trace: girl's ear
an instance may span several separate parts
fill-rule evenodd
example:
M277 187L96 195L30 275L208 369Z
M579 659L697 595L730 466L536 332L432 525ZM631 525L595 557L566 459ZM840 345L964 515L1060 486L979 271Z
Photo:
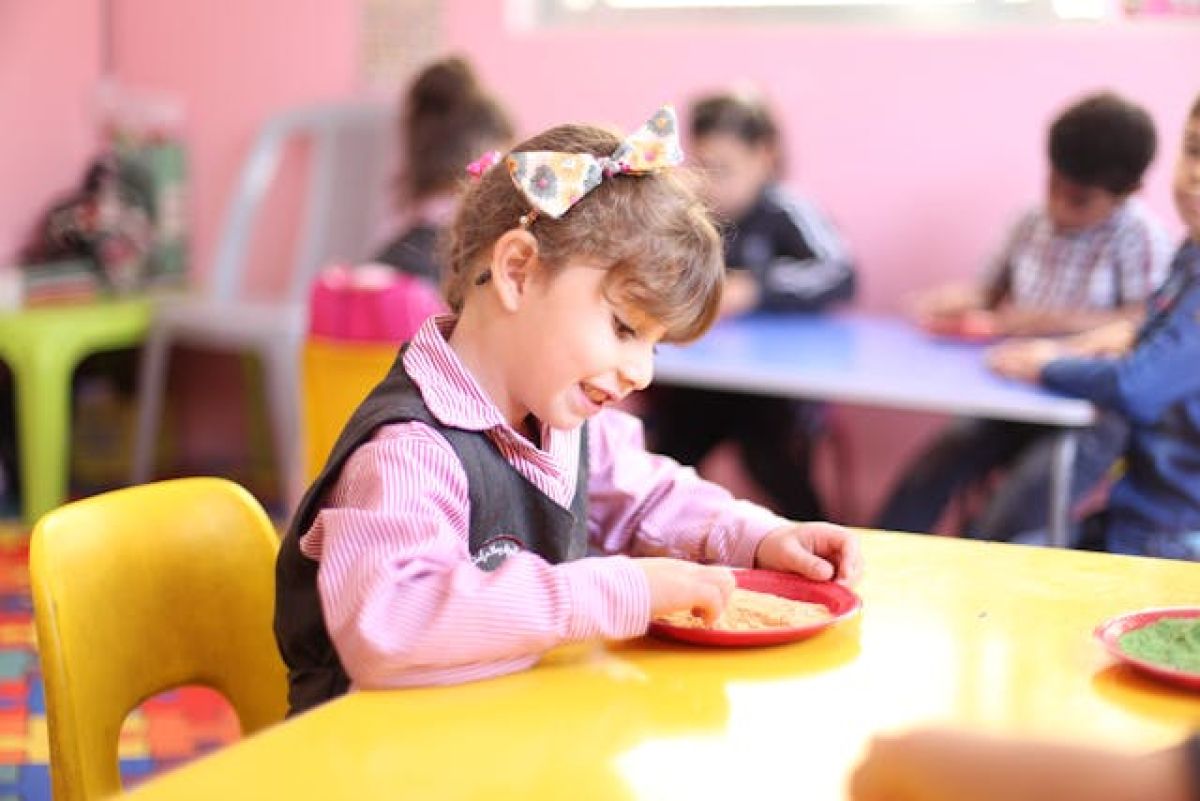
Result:
M503 308L509 311L516 311L527 296L535 273L538 268L538 247L536 238L524 229L511 229L503 234L493 246L491 266L491 284Z

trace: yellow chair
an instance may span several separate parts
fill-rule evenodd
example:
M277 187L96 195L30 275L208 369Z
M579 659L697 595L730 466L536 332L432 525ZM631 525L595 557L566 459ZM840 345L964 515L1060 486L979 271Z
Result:
M119 731L129 712L155 694L185 685L205 685L223 694L233 705L246 735L282 719L286 712L286 672L272 634L274 563L279 538L258 502L240 486L222 479L190 478L122 489L61 507L45 515L36 525L31 543L30 566L38 646L46 692L53 794L56 801L96 798L121 791L117 749Z

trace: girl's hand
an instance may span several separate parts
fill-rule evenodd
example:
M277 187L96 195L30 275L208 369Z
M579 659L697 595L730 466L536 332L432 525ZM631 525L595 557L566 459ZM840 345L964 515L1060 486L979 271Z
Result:
M759 543L755 559L756 567L797 573L807 578L822 581L835 579L846 584L854 584L862 574L863 564L857 534L846 528L826 522L794 523L774 530Z
M995 372L1006 377L1030 383L1039 383L1042 369L1050 362L1065 355L1064 347L1057 341L1042 339L1009 342L994 348L987 355L988 366Z
M1062 744L1004 739L951 730L927 729L893 737L876 738L850 781L850 801L1029 801L1036 798L1058 801L1133 801L1137 799L1187 801L1187 768L1182 748L1138 756Z
M735 586L735 580L729 567L707 566L673 558L640 558L635 560L645 573L650 589L652 618L683 610L692 611L700 616L710 625L714 623L724 609Z

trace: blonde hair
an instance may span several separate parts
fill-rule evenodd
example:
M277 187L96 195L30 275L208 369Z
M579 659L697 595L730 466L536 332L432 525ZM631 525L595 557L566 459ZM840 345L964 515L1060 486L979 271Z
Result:
M606 292L644 312L667 329L666 341L685 342L700 337L714 321L720 300L724 269L720 238L685 172L676 168L643 175L614 175L605 179L559 219L538 215L528 230L537 239L539 262L554 273L573 259L596 261L607 268ZM532 209L513 183L503 160L466 191L446 241L446 299L453 310L460 313L469 290L486 268L492 245ZM583 125L566 125L553 128L518 145L513 152L550 151L610 156L617 148L621 139L604 129Z

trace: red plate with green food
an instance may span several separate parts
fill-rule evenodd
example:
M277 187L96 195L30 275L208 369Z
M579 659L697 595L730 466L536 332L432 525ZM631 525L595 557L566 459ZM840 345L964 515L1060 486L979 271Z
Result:
M1096 637L1114 657L1154 676L1191 689L1200 690L1200 607L1176 607L1135 611L1113 618L1099 625L1093 632Z

